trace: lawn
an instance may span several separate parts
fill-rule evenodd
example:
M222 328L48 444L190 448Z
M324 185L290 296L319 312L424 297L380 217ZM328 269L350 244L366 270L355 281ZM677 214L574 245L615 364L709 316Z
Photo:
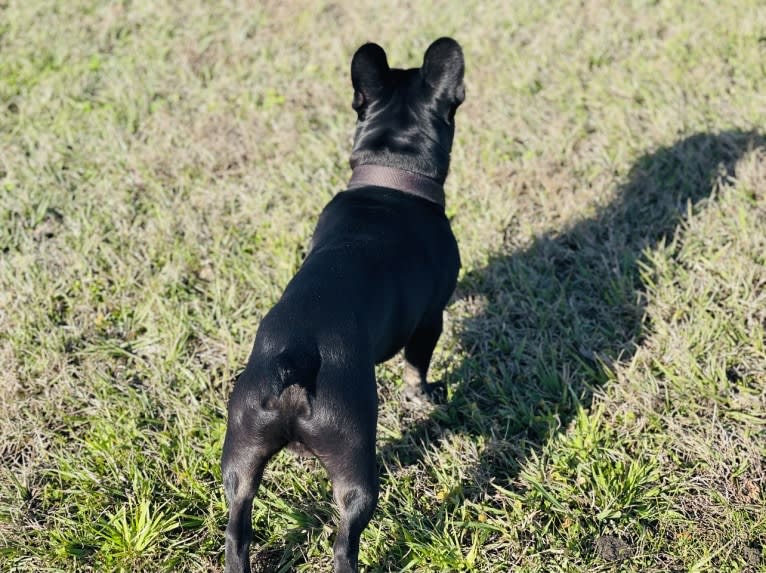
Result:
M360 559L366 572L764 572L766 561L766 7L761 0L406 2L201 2L0 0L0 572L221 572L226 511L219 465L228 393L247 357L258 323L299 265L320 208L346 184L354 117L348 65L355 49L366 40L383 44L394 67L418 66L430 41L447 34L461 42L465 51L467 99L459 112L446 204L464 263L431 374L449 385L448 404L417 412L400 404L401 358L379 367L381 499L374 518L364 534ZM284 453L271 461L254 508L253 571L330 572L335 513L326 475L317 462Z

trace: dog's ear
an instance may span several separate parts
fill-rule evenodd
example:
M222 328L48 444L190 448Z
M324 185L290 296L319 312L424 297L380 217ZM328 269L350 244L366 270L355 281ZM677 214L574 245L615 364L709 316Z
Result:
M437 98L449 104L452 113L463 101L465 96L464 79L464 60L462 50L459 44L453 38L443 37L432 43L426 51L421 69L421 74L424 81L434 89Z
M380 46L374 43L367 43L360 47L353 56L351 64L351 76L354 89L354 98L351 106L359 112L373 101L379 98L384 94L386 86L386 79L389 72L389 68L385 52Z

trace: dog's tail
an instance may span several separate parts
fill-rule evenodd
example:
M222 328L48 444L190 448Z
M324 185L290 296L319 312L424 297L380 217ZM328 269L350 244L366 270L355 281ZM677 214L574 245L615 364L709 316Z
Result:
M269 369L270 394L263 402L264 407L269 410L278 409L285 413L291 413L297 416L306 418L311 416L312 408L312 400L315 393L316 379L320 364L318 353L288 349L281 352L273 359Z

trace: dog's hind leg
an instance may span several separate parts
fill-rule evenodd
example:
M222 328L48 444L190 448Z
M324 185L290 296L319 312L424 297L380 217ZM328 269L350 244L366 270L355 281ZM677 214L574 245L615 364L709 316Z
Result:
M333 486L333 494L339 510L340 518L337 534L333 549L334 555L334 573L358 573L358 557L361 533L370 521L378 500L379 487L376 467L374 435L365 448L359 448L342 454L342 460L326 463Z
M226 530L225 551L225 573L250 573L249 548L252 536L252 504L263 474L264 469L270 455L251 444L244 445L233 436L234 432L228 431L224 445L224 452L222 462L222 471L225 494L229 507L229 518Z
M427 399L433 401L442 401L445 396L445 388L443 383L428 383L427 374L434 349L442 332L443 325L441 311L435 316L423 321L416 329L405 346L404 352L405 364L403 379L405 384L404 391L405 398L417 402Z
M313 417L303 422L299 431L301 439L318 458L326 470L332 484L333 494L339 513L338 528L333 548L335 573L357 573L360 537L371 518L377 504L379 489L377 470L376 452L377 392L373 362L362 357L355 363L344 363L341 368L329 365L320 369L317 380L318 389ZM361 350L356 356L365 356Z

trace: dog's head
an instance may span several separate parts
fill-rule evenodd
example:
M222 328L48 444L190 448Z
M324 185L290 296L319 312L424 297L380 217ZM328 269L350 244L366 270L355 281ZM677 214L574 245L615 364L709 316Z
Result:
M376 44L370 43L361 46L354 55L351 64L351 73L354 95L352 106L357 112L358 118L350 167L367 164L395 167L429 177L443 183L449 167L449 157L454 135L454 114L464 98L464 58L459 44L451 38L439 38L426 50L422 67L404 70L389 68L384 50Z

